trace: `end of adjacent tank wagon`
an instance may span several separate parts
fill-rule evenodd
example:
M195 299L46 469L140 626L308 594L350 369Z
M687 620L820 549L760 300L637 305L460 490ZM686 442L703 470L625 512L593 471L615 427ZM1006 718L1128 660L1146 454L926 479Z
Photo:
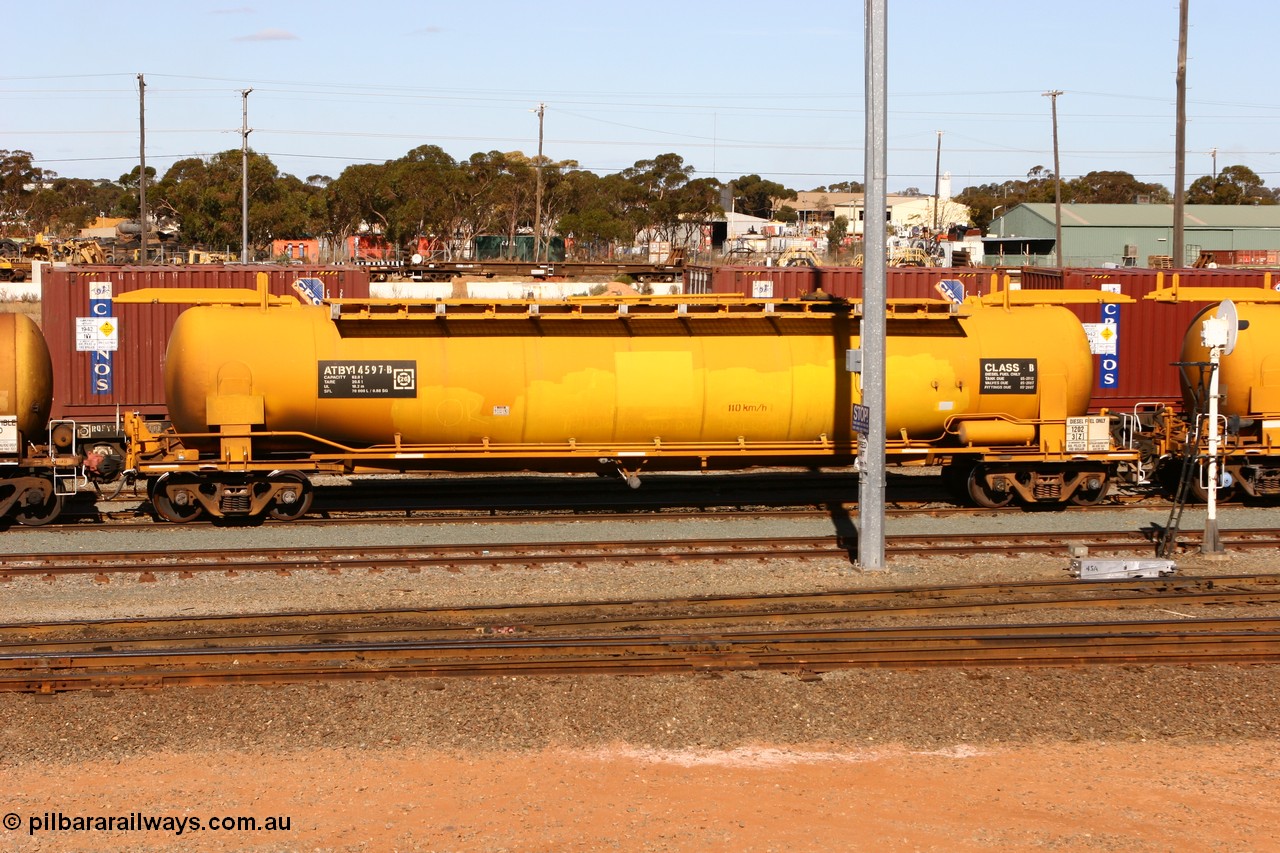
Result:
M60 448L54 438L66 433L67 423L48 421L52 403L52 368L48 348L40 329L33 320L23 314L0 314L0 519L10 519L24 525L42 525L53 521L62 511L64 499L76 492L85 479L81 457L74 445Z

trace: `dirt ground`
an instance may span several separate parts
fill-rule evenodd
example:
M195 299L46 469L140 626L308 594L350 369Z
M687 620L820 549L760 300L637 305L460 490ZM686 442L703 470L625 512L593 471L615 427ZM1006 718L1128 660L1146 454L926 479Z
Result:
M0 692L0 851L435 851L461 853L596 851L824 851L1115 851L1119 853L1263 853L1280 850L1280 666L1197 665L913 670L855 669L821 674L740 672L634 677L419 678L350 683L83 691L45 697ZM742 589L817 589L852 583L885 586L887 579L828 575L822 567L700 565L692 573L678 566L658 570L622 567L610 572L558 573L472 569L411 574L163 579L153 583L25 580L0 586L0 611L49 620L201 612L212 602L235 613L306 605L317 608L605 598L624 600ZM966 567L964 576L1058 577L1058 568L984 561ZM902 584L944 583L949 568L941 566L893 575ZM224 817L255 819L259 827L213 828ZM110 816L126 828L91 825ZM1197 615L1171 607L1171 617Z
M1280 849L1280 765L1275 742L1254 742L1225 747L1166 744L1069 744L920 751L899 747L847 750L761 746L728 750L637 750L621 744L597 750L562 748L526 753L453 754L413 750L316 750L296 754L164 753L80 764L53 772L34 766L3 771L4 811L21 816L21 827L0 835L5 850L356 851L907 851L1263 851ZM27 835L30 817L56 821L47 811L67 816L142 813L153 815L288 817L289 829L280 831L54 832Z
M352 682L345 684L82 692L46 697L0 693L0 814L0 851L164 850L205 851L806 851L1219 851L1233 853L1280 850L1280 709L1280 668L1195 666L917 671L844 670L812 680L781 673L632 677L536 677ZM127 829L74 830L75 818L121 816ZM214 817L254 818L258 830L212 828ZM140 816L188 823L146 830L130 829ZM287 829L267 830L269 819L288 820Z

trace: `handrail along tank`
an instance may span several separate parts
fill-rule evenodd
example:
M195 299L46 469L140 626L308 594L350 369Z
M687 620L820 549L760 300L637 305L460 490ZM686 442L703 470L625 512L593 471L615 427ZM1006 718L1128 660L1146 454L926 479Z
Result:
M478 302L333 301L314 308L260 291L261 299L223 297L184 311L173 327L163 369L173 436L157 437L138 430L133 465L162 484L152 490L179 521L195 514L252 514L271 504L281 483L259 475L289 469L291 501L304 472L399 470L608 470L745 468L766 465L852 465L858 451L852 411L861 400L858 375L846 369L846 352L859 347L859 306L841 301L751 300L721 296ZM972 496L984 503L1101 499L1114 460L1096 447L1071 447L1066 422L1086 417L1093 371L1088 340L1077 318L1061 305L999 304L912 299L889 305L886 421L893 463L961 465ZM134 301L180 299L156 290L128 295Z

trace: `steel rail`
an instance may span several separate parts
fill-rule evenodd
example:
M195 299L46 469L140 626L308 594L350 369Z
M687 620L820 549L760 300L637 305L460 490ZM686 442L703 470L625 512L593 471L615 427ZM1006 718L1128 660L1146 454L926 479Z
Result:
M1174 638L1212 634L1226 636L1275 634L1280 640L1280 616L1137 620L1102 622L965 625L840 627L679 633L600 635L500 635L423 638L408 630L403 639L360 639L332 642L326 637L307 637L301 642L226 646L204 645L208 638L192 638L192 644L161 648L99 646L70 652L59 648L40 647L0 651L0 670L44 667L77 668L98 661L137 666L184 660L231 662L245 658L266 657L291 660L340 655L366 661L379 656L393 657L423 653L454 654L463 657L506 657L514 654L589 649L593 655L612 648L627 654L643 654L648 649L669 647L723 648L764 643L773 648L820 648L836 641L865 643L888 648L946 640L948 647L1015 643L1027 639L1053 638L1062 642L1108 638ZM295 640L294 635L284 635L282 639Z
M0 691L54 692L79 688L148 687L176 684L308 681L331 678L381 678L420 675L605 674L775 669L818 672L855 667L994 666L1068 666L1128 663L1280 663L1280 618L1091 623L1063 626L978 626L957 637L951 629L879 629L874 632L809 631L640 637L498 638L402 643L362 643L333 646L248 647L237 649L188 649L173 654L92 652L71 656L3 656L6 667L28 669L0 677ZM274 666L247 666L245 661L269 659Z
M568 629L629 630L643 628L808 620L813 621L915 617L938 618L988 616L997 612L1082 609L1151 608L1166 609L1172 606L1241 606L1280 602L1280 575L1242 575L1199 578L1096 582L1054 581L747 596L448 608L398 609L162 617L0 625L0 652L19 649L59 650L66 653L89 649L183 645L282 640L338 641L372 637L445 636L503 631L527 635ZM92 639L35 639L42 636L71 633L92 635ZM179 627L183 633L154 634Z
M320 548L240 549L227 551L119 552L12 555L0 567L0 579L36 575L176 572L184 575L204 571L271 571L279 573L314 570L337 571L359 569L377 571L392 568L420 569L423 565L448 566L511 564L581 563L659 561L807 558L811 559L848 554L835 537L799 537L752 540L733 539L715 540L698 539L663 541L567 542L477 545L395 546L361 548Z
M412 547L246 549L226 551L120 552L8 555L0 566L0 581L23 576L55 576L61 574L86 574L175 572L186 575L201 571L274 571L278 573L321 569L332 571L359 569L374 571L400 567L490 565L497 563L534 565L569 562L578 564L698 561L851 558L850 545L837 536L785 537L751 540L738 539L638 540L610 542L570 542ZM1076 544L1098 550L1130 550L1139 546L1152 547L1146 531L1123 530L1099 532L982 534L940 534L889 537L889 552L898 557L965 554L999 549L1002 553L1059 553ZM1225 546L1240 548L1280 548L1280 534L1270 529L1227 531L1220 536ZM1189 545L1197 536L1184 535Z
M894 609L805 611L789 613L737 613L702 617L678 616L594 620L587 618L528 625L505 626L498 632L458 626L407 626L370 628L296 629L265 630L254 632L133 637L126 636L104 637L86 640L42 640L0 642L0 670L10 661L40 655L50 658L67 658L86 654L155 651L171 654L190 649L204 653L217 649L250 649L286 642L336 648L343 644L453 642L474 638L477 634L545 638L553 630L616 631L680 627L685 630L722 623L759 625L782 622L821 621L858 616L862 618L909 615L989 615L993 612L1039 608L1047 605L1039 602L1013 602L997 604L956 606L940 605L945 614L929 613L927 608L913 608L909 614ZM857 628L810 628L806 630L847 637L857 635L880 636L886 631L903 629L869 625ZM1177 603L1205 605L1235 605L1259 603L1256 594L1240 593L1244 600L1234 601L1215 595L1211 601L1195 601L1192 595L1174 597ZM1131 599L1099 601L1048 602L1051 607L1103 608L1142 603ZM939 636L963 637L975 629L969 624L909 628ZM1079 630L1076 624L1053 622L1008 627L1054 629L1068 633ZM763 633L758 629L735 631L738 636ZM1266 596L1268 602L1280 601L1280 592ZM1202 625L1205 621L1189 622L1180 620L1179 625ZM1163 599L1147 604L1151 605L1170 603ZM602 634L591 633L582 636L598 637Z

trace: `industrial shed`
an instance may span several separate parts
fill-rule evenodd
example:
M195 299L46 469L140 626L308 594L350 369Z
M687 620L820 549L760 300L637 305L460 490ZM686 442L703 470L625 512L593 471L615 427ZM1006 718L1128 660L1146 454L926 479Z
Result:
M1220 262L1252 265L1267 264L1280 255L1280 206L1184 205L1184 257L1182 264L1172 263L1173 206L1164 204L1062 204L1062 265L1071 267L1132 266L1191 266L1199 257L1202 250L1217 253ZM1020 204L993 220L984 239L984 253L987 264L1018 265L1059 265L1053 247L1055 239L1055 206L1051 203Z

